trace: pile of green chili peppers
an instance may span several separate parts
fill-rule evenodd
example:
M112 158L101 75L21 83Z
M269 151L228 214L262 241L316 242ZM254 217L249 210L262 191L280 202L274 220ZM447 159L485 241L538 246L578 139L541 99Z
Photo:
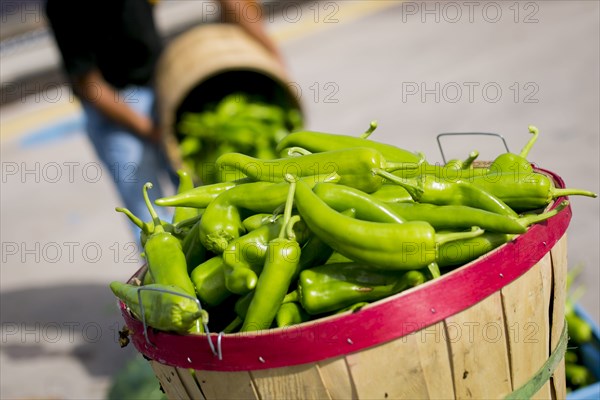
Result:
M370 139L377 125L373 122L364 134L357 136L301 131L287 135L276 144L276 158L262 158L240 153L225 153L214 162L219 182L195 186L189 175L180 170L180 185L177 194L155 200L155 206L174 207L173 221L160 221L148 201L153 221L142 221L125 209L117 208L139 227L148 271L139 285L119 286L115 293L140 317L139 297L131 295L141 287L165 288L164 294L147 295L144 320L154 328L190 334L203 332L203 325L214 331L228 333L257 331L294 325L338 313L354 312L371 303L413 288L470 262L522 234L532 225L554 216L568 205L568 200L549 208L556 198L573 195L597 196L585 190L556 188L551 178L535 169L526 158L539 133L535 127L530 127L531 139L519 154L505 153L483 166L476 162L477 152L471 152L466 160L453 160L443 165L429 164L424 155Z
M268 101L261 96L240 92L236 92L228 95L213 104L206 105L201 112L183 112L176 125L176 135L182 161L189 170L193 172L198 180L206 184L216 183L216 171L212 168L217 157L223 154L231 152L239 152L267 159L276 157L274 149L277 142L291 131L300 129L303 123L300 111L294 108L289 109L278 104Z

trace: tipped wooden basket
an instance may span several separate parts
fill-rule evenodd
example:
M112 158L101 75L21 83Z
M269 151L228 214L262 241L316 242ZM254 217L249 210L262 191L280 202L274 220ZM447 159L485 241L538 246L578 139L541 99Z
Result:
M238 25L222 23L208 23L189 29L168 43L157 64L155 85L157 94L157 108L168 158L174 169L181 169L182 163L176 129L176 125L183 112L202 112L207 104L218 101L230 94L240 92L262 96L270 103L302 111L302 106L284 67L275 57Z
M143 324L132 316L121 302L121 310L136 349L148 359L169 399L434 399L467 398L483 399L510 398L561 399L566 397L565 376L563 359L567 337L564 316L567 266L566 233L571 217L571 208L567 207L547 221L534 225L517 238L474 261L420 286L366 306L357 312L338 315L283 329L241 334L179 335L148 329L145 337ZM558 187L565 187L561 178L547 171L554 178ZM560 197L551 207L565 199Z

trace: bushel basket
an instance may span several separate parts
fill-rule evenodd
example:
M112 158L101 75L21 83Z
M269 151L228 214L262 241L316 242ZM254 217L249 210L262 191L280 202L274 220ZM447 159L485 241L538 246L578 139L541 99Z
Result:
M337 315L286 328L239 334L180 335L157 331L145 326L131 315L121 302L121 310L135 346L150 362L165 392L170 399L309 399L528 398L553 399L566 397L563 355L566 347L567 335L564 320L567 265L567 245L566 232L571 216L571 208L567 207L547 221L531 226L527 232L476 260L415 288L373 303L356 312ZM564 187L563 179L547 171L555 179L557 187ZM554 207L565 198L559 198L549 207Z

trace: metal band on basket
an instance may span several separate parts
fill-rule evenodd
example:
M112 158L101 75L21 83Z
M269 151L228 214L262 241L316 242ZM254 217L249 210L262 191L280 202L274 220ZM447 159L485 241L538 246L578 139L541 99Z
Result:
M562 332L555 350L551 354L547 361L542 366L534 376L526 383L504 398L508 400L525 399L532 398L533 395L538 392L551 377L565 355L569 338L568 333L567 322L565 321Z

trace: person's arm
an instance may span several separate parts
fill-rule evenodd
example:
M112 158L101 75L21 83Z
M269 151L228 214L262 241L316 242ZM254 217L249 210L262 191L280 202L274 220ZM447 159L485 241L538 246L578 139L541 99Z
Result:
M235 23L242 27L248 33L268 50L278 58L281 63L283 59L277 46L270 36L266 32L264 24L263 12L261 4L255 0L220 0L222 8L221 12L222 16L221 20L224 22ZM253 14L251 15L247 10L257 8L261 10L258 18Z
M127 128L137 135L154 141L158 140L158 132L151 118L137 112L119 97L117 91L109 84L104 79L102 75L97 69L94 69L74 79L74 89L81 98L95 107L109 119Z

